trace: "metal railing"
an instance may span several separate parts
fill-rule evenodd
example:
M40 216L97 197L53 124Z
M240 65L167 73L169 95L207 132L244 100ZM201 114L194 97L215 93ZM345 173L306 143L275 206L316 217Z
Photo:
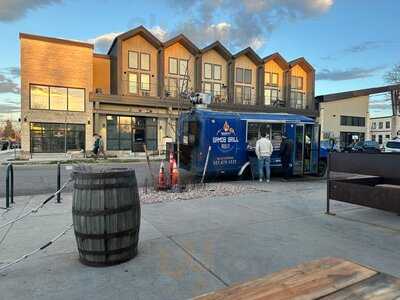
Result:
M6 171L6 207L4 208L8 209L10 207L10 203L13 204L14 204L14 175L13 166L10 162L7 166Z
M5 201L6 201L4 209L8 209L10 208L10 204L14 204L14 171L13 164L9 163L6 168L6 178L5 182L6 186L6 194ZM57 197L57 203L61 203L61 164L59 161L57 164L57 185L56 190L57 192L53 195Z

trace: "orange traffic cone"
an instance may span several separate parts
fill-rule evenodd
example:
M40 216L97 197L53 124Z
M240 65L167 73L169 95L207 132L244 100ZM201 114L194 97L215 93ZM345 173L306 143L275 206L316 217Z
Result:
M172 182L172 176L173 168L174 156L172 152L170 152L169 159L169 172L170 182Z
M175 159L173 161L173 165L171 179L171 186L174 187L178 185L179 173Z
M161 161L159 173L158 185L158 189L165 189L166 187L165 177L164 168L164 163L165 162Z

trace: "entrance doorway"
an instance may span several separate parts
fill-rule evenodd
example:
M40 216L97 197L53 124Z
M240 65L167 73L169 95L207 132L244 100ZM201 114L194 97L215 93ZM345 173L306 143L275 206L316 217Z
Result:
M303 170L304 148L304 125L302 124L297 124L295 128L295 143L294 147L295 151L294 154L293 171L293 175L301 175L303 174Z

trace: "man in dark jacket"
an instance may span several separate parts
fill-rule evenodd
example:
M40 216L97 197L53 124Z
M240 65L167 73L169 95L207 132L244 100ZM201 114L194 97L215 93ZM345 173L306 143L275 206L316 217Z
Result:
M292 144L290 140L288 140L286 136L282 136L282 141L280 145L280 155L281 159L282 167L284 171L284 179L288 179L290 176L290 167L292 152Z

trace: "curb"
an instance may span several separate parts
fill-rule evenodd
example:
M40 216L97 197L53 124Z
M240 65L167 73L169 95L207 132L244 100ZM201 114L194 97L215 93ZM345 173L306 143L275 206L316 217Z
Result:
M126 159L116 159L110 158L112 159L80 159L60 160L38 161L31 161L27 160L27 161L18 160L12 161L14 160L9 160L5 162L2 162L1 165L8 165L10 162L14 165L53 165L58 163L59 162L62 164L77 164L81 163L94 164L120 163L133 163L146 162L146 158ZM158 158L150 158L150 161L159 161L163 159Z

